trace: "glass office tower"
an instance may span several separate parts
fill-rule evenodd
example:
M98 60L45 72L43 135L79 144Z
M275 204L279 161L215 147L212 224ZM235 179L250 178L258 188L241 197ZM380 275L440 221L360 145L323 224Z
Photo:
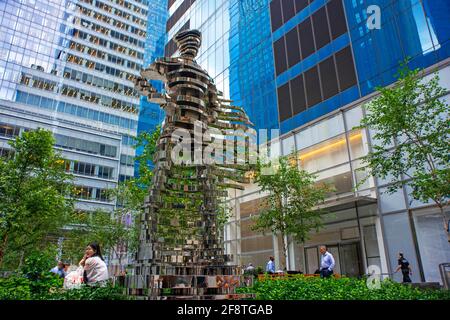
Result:
M47 0L43 1L29 0L0 1L0 151L7 152L8 142L23 131L40 127L52 130L56 139L56 147L67 160L67 171L73 173L80 192L80 198L76 204L77 209L90 211L96 209L112 210L116 204L106 197L105 190L115 187L119 181L134 176L134 150L131 145L137 133L140 110L140 98L134 90L132 80L143 67L147 37L149 10L149 0Z
M145 43L144 64L144 68L150 65L155 59L164 55L164 50L166 38L165 28L168 14L167 10L168 2L167 0L153 0L148 2L147 34L147 38ZM144 131L152 133L164 118L164 113L159 105L153 104L148 102L146 97L140 97L140 110L138 124L138 134ZM159 90L162 90L162 84L157 82L152 82L153 86ZM135 154L140 155L142 151L142 148L138 148ZM135 175L138 175L138 168L136 163L135 171Z
M235 263L264 265L271 254L275 256L277 266L312 273L317 269L319 260L318 245L326 244L337 259L336 272L348 275L363 275L369 266L376 265L386 274L395 271L397 251L403 251L410 261L414 270L413 281L440 281L438 263L450 261L450 248L437 210L431 205L412 200L408 186L392 195L384 193L390 182L372 178L354 190L366 173L357 169L362 166L361 159L375 143L370 132L355 129L364 114L364 105L374 96L376 87L394 84L399 64L409 56L409 66L425 68L428 78L434 72L439 72L442 86L450 88L450 26L450 3L446 1L420 0L205 0L168 0L169 16L166 28L167 36L165 54L171 56L177 50L171 38L181 29L196 28L202 32L204 44L197 60L214 78L219 88L238 105L243 106L258 129L280 129L281 138L270 143L272 155L296 153L301 167L318 175L318 180L330 183L336 189L325 202L328 214L324 216L324 228L303 244L290 242L287 261L282 261L280 240L278 236L258 234L251 230L252 216L258 214L261 195L256 186L247 186L246 191L230 191L233 215L225 229L226 249L235 256ZM380 8L380 29L369 28L368 21L374 12L368 9L371 4Z

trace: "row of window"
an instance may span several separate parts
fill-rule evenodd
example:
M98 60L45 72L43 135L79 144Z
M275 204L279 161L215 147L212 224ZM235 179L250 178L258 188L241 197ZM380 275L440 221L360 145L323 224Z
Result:
M184 0L182 3L176 10L169 18L167 21L166 26L166 32L169 32L172 28L179 20L195 1L196 0Z
M120 109L127 112L138 113L139 105L127 102L89 91L67 85L63 85L60 89L56 88L56 83L49 80L23 74L20 83L24 85L58 93L66 96L80 99L91 103L100 104L106 107L111 107L115 109ZM64 77L79 81L79 79L71 76L76 75L87 80L88 75L82 73L72 69L72 73L65 72ZM102 83L108 81L111 86L115 84L112 81L104 80L100 78L95 78ZM130 87L128 92L134 92ZM92 81L94 77L90 76L90 80ZM109 91L117 91L113 88Z
M130 48L125 47L116 43L94 36L80 30L74 29L73 36L83 40L87 40L92 43L96 46L102 46L118 52L123 54L127 54L132 57L142 60L144 57L143 53L137 51ZM136 46L139 44L135 44ZM109 47L108 45L109 42Z
M100 63L76 56L72 54L68 54L67 59L67 61L76 64L95 70L99 72L103 72L112 76L113 76L125 79L132 82L135 77L133 74L111 67L110 67Z
M278 88L278 103L280 122L287 119L353 86L357 84L353 58L350 47L346 47L293 79Z
M77 186L74 191L74 196L79 199L86 200L93 200L105 202L111 202L111 200L109 196L109 193L107 189L96 188L84 186Z
M0 146L0 157L5 158L9 158L13 156L14 155L14 151L13 149L1 148Z
M124 18L142 26L145 28L147 26L147 22L144 20L140 18L130 14L124 11L120 10L98 0L95 1L95 6L110 13L113 13L119 17Z
M105 89L112 92L134 97L139 97L136 91L131 87L112 81L101 78L79 71L65 67L64 72L64 77L76 81L80 81L86 84Z
M134 27L119 20L114 19L106 16L98 12L85 8L78 4L77 5L78 9L86 16L92 17L98 20L111 25L118 28L129 32L145 38L146 34L146 33L143 29Z
M34 88L37 88L43 90L50 91L54 91L57 85L57 83L53 81L46 79L34 76L31 77L27 75L23 74L21 79L21 83L25 85L30 85Z
M325 6L318 10L312 15L292 29L274 43L274 54L276 74L279 75L299 62L303 60L341 35L347 32L344 10L340 0L333 0Z
M86 46L82 44L71 41L69 47L82 53L85 53L90 55L107 61L122 66L139 71L142 69L142 65L132 61L127 60L118 56L96 49Z
M141 14L147 17L148 11L127 1L121 0L109 0L112 2L118 4L123 7L129 10L131 10L139 14ZM134 1L146 5L144 6L148 6L148 0L136 0ZM88 2L92 4L93 0L82 0L86 2L89 1L91 2Z
M69 114L88 119L122 127L131 130L136 130L137 126L137 121L130 119L113 115L95 110L59 101L20 91L17 91L16 100L18 102L35 106L42 108Z
M127 166L134 167L134 157L129 155L121 154L120 159L120 164Z
M125 175L119 175L119 181L122 182L128 181L134 178L133 176Z
M88 176L95 176L104 179L113 179L114 168L110 167L97 165L83 162L67 160L65 162L65 167L67 172L72 172L76 174Z
M137 46L140 46L141 41L137 39L113 30L111 30L98 24L92 22L82 18L81 19L77 19L75 23L84 27L92 30L96 32L100 32L106 36L111 36L124 42L128 42L133 44Z
M302 10L306 8L313 0L273 0L270 4L271 22L272 28L272 32L276 31L280 27L289 20Z
M176 1L177 0L168 0L168 4L167 9L169 10L171 7Z
M134 137L127 135L122 135L122 143L123 145L132 146L136 144L136 140L135 137Z
M165 56L170 57L178 50L177 46L173 38L166 44L165 49ZM190 28L190 20L188 20L181 28L179 31L179 32L187 30Z
M85 140L77 138L67 136L59 134L54 135L56 141L55 145L62 148L81 151L93 154L96 154L108 157L115 158L117 154L117 147L113 146ZM10 124L0 123L0 136L11 138L19 136L22 128L24 131L30 130L27 128L23 128L22 127Z
M59 134L55 134L56 141L55 146L60 147L65 149L81 151L90 153L115 158L117 151L117 147L67 136ZM66 160L65 165L66 171L81 175L94 176L105 179L114 179L114 168L110 167L97 165L88 163L70 160ZM0 136L11 138L19 136L21 127L7 124L0 124ZM134 159L132 156L121 154L121 164L128 166L134 166ZM11 155L11 149L5 149L5 155ZM133 177L126 176L128 180ZM131 140L134 138L126 136Z
M73 29L73 36L81 39L86 40L96 45L101 45L99 46L107 47L109 42L110 49L115 50L121 53L127 52L132 50L117 44L116 45L112 42L84 32L77 29ZM112 31L108 34L112 37L140 48L145 48L145 43L132 37L127 36L120 33L116 31L110 30Z
M100 143L92 141L85 140L78 138L63 135L59 134L55 134L54 136L56 140L55 146L60 147L65 149L81 151L86 153L95 154L107 157L114 158L117 156L117 147L115 146Z
M119 109L123 111L134 113L138 113L139 107L138 105L127 102L122 101L111 97L95 93L75 87L67 85L63 85L60 92L61 94L69 97L76 98L92 103L102 105L109 108Z
M0 136L11 138L16 137L20 135L20 129L22 129L18 126L10 125L11 124L0 123Z

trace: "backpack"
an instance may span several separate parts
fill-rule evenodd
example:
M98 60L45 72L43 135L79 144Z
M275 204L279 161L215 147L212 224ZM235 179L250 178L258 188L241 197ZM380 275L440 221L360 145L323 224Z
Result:
M402 260L401 258L401 269L408 269L409 265L409 263L407 259L403 258Z

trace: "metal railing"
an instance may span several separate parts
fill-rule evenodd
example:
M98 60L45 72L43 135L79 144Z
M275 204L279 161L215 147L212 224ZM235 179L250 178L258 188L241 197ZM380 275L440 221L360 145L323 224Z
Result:
M448 290L450 289L450 263L443 263L439 265L439 268L443 284L443 287Z

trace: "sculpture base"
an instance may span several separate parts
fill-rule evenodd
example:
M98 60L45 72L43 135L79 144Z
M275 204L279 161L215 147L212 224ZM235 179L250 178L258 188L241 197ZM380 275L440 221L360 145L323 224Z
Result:
M253 284L253 276L219 275L212 276L194 275L156 275L142 276L133 275L129 276L121 276L115 278L115 283L126 288L126 294L141 300L237 300L250 299L254 298L254 294L241 294L235 292L237 287L251 287Z

